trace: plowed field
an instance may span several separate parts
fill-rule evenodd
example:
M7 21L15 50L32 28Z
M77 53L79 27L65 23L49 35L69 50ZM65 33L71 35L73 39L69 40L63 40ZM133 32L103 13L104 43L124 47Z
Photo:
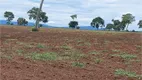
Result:
M39 32L31 32L31 28L17 26L13 27L9 26L0 26L0 71L1 75L0 76L0 80L142 80L142 33L132 32L118 32L96 31L89 31L65 29L60 29L54 28L56 29L41 28Z

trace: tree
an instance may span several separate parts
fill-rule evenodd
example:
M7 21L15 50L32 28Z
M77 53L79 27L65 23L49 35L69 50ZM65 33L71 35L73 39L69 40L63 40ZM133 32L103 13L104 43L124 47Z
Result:
M76 21L70 21L69 26L71 28L77 28L78 26L78 22Z
M73 22L76 17L77 19L77 15L75 14L70 16L73 20Z
M79 21L74 21L75 17L76 19L77 17L76 13L75 15L71 15L70 17L74 20L72 21L69 22L69 26L70 28L74 28L79 29L78 22Z
M126 29L127 31L128 29L129 24L130 24L135 21L135 16L131 15L133 14L128 13L123 15L122 16L122 21L126 26L127 24Z
M139 28L142 28L142 20L138 20L140 21L138 22Z
M7 24L10 25L12 20L14 19L14 14L11 12L7 11L4 13L4 17L7 18Z
M27 12L29 16L30 21L31 19L36 20L37 18L37 13L39 9L40 8L33 7L32 9ZM38 21L39 19L39 22L42 22L47 23L48 21L48 16L46 16L46 12L43 12L41 9L39 15ZM36 28L38 28L37 26ZM39 24L38 25L39 27Z
M28 21L25 20L27 19L22 18L18 18L17 20L17 24L20 25L24 25L24 27L27 23L28 25Z
M112 19L113 25L114 25L113 28L116 32L117 31L124 30L125 26L124 22L122 21Z
M93 27L96 27L98 30L99 27L103 27L105 23L105 22L101 17L97 17L93 19L91 23L92 28Z
M108 23L106 27L106 29L110 30L113 29L114 25L115 24Z

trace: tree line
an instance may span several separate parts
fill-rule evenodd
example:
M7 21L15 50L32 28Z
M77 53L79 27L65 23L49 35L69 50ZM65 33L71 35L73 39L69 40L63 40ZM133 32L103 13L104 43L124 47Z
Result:
M128 14L123 14L121 18L123 19L121 21L116 19L117 20L113 19L112 18L112 23L108 23L106 26L106 30L110 30L121 31L126 29L127 31L130 24L133 24L131 23L135 21L135 16L134 16L130 13L126 13ZM98 29L101 28L105 27L105 20L102 18L98 16L99 17L94 18L90 24L91 26ZM70 17L72 18L72 22L71 20L68 25L69 25L69 28L77 29L81 28L77 25L79 25L78 21L74 20L77 18L77 14L72 15ZM27 13L29 17L30 20L36 20L37 14L37 10L38 12L39 8L34 7L27 12ZM4 13L4 17L6 18L8 26L9 25L13 25L13 23L11 22L15 17L13 13L9 11L7 11ZM47 17L46 12L44 12L41 10L40 9L39 18L39 22L47 23L48 21L48 15ZM18 25L22 25L26 26L28 23L28 22L25 18L20 17L17 19L17 23ZM138 24L136 24L140 27L138 28L142 28L142 20L139 20ZM40 23L39 27L43 26L41 24Z

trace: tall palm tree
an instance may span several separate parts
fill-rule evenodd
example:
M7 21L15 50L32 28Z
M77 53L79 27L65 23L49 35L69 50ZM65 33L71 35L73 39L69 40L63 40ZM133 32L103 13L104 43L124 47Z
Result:
M39 21L39 15L43 5L44 0L41 0L40 7L37 13L36 20L35 28L38 29Z

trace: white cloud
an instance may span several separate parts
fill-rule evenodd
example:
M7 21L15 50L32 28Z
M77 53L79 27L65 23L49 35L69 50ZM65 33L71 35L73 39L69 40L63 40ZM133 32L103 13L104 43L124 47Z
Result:
M68 26L69 21L73 19L70 18L70 15L74 14L78 14L78 18L77 20L79 21L79 25L84 25L88 26L92 20L94 18L98 16L102 17L105 21L106 23L110 23L112 19L121 19L122 14L124 14L128 12L132 13L135 17L136 15L136 23L135 21L132 25L131 23L129 30L134 29L138 30L137 21L141 19L142 19L142 12L140 11L142 6L142 4L141 0L104 0L45 0L43 7L43 12L44 10L47 14L49 18L49 22L47 24L54 26ZM27 11L33 7L39 7L39 4L40 0L23 0L25 1L17 0L0 0L0 19L4 19L3 14L6 11L12 11L15 15L15 20L19 17L23 17L27 19L28 19Z

